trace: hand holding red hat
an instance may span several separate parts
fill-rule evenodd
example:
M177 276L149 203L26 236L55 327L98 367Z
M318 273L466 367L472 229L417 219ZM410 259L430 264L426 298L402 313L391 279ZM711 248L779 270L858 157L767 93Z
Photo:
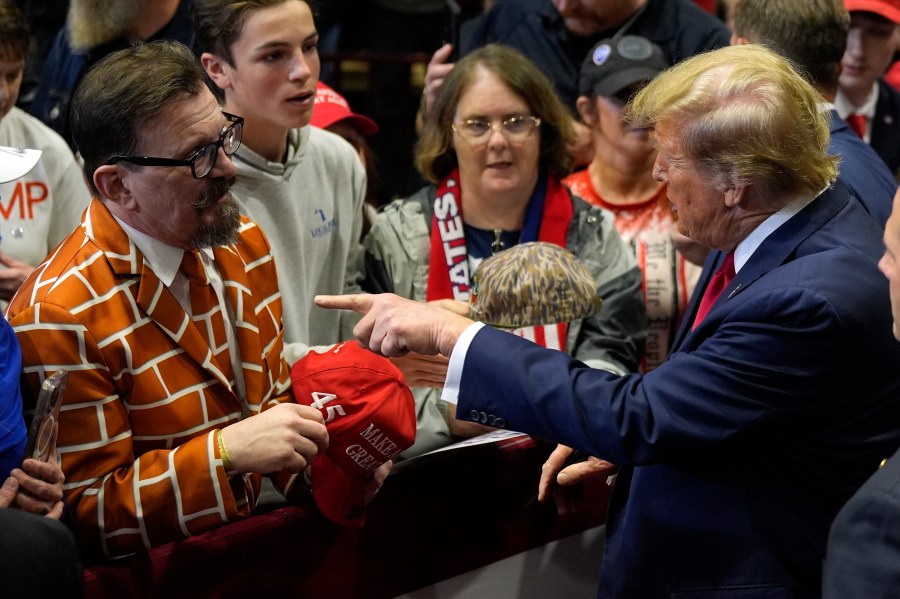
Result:
M295 473L301 471L321 452L328 446L328 434L320 411L309 406L292 403L283 403L224 428L221 433L234 467L239 472L269 473L284 470Z
M364 504L367 505L373 500L383 485L393 466L393 461L389 460L372 472L371 477L365 482L364 497Z
M387 357L397 357L412 351L427 355L441 354L449 357L459 337L472 321L440 307L410 300L391 294L354 294L341 296L320 295L315 298L316 305L323 308L352 310L364 316L354 329L354 334L361 344L373 351Z
M399 370L391 361L368 350L355 341L345 341L320 352L312 351L292 365L291 376L294 394L298 403L311 405L322 414L329 433L329 446L312 464L310 475L313 496L321 512L333 521L350 526L363 526L366 507L381 487L392 466L392 459L414 443L416 430L415 401Z

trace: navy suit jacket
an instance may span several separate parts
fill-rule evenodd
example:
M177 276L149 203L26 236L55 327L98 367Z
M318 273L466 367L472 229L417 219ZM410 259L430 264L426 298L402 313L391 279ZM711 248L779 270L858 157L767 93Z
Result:
M897 182L879 155L855 133L839 115L836 110L831 110L831 118L829 154L839 156L841 160L839 166L839 178L849 189L852 195L856 197L883 229L892 209L894 195L897 189ZM894 141L900 150L900 131Z
M900 93L889 85L882 77L877 83L879 90L874 117L871 128L870 145L884 161L892 173L897 173L900 168Z
M607 544L599 591L601 597L666 597L683 590L681 597L714 597L731 590L755 597L815 597L820 592L822 563L829 526L841 506L900 441L900 345L893 339L887 282L878 270L882 231L839 182L766 238L695 330L686 329L666 364L645 375L618 376L589 368L559 352L545 350L512 335L486 327L475 335L464 362L457 417L495 423L557 441L622 465L607 523Z
M863 597L867 599L891 599L897 597L900 586L900 452L898 452L865 483L842 509L834 521L829 538L823 577L823 599L842 599L850 597Z

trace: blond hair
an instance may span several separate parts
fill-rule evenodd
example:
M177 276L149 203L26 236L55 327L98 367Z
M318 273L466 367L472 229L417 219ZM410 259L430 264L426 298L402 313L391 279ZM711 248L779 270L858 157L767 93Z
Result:
M630 102L626 110L626 118L637 125L654 127L658 124L676 127L685 155L695 161L714 187L721 191L752 183L774 199L810 191L818 193L837 178L837 158L828 155L830 132L828 117L821 104L821 96L792 66L786 59L759 44L728 47L695 56L661 73Z

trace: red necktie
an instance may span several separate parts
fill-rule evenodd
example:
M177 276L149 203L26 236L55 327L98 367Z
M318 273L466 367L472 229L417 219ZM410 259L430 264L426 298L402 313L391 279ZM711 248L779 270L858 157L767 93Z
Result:
M847 116L846 120L849 126L858 134L860 138L864 139L867 127L867 117L863 115L855 113L853 113Z
M692 329L696 327L704 318L723 291L733 279L735 275L734 258L734 251L727 253L722 264L714 274L701 299L694 322Z

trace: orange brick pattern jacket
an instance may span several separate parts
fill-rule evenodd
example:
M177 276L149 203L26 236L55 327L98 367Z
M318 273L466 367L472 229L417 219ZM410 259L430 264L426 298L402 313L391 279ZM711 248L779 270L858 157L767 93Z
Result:
M272 255L263 231L251 221L243 219L238 243L213 249L233 311L247 394L246 407L224 377L205 339L102 202L95 198L83 216L82 224L38 267L16 296L6 312L23 349L23 366L27 381L22 394L34 398L42 380L59 367L71 371L59 421L58 445L66 478L65 491L69 521L83 550L95 555L119 556L199 533L250 514L256 504L261 478L258 474L226 476L212 431L285 400L291 401L289 370L282 357L282 307Z

